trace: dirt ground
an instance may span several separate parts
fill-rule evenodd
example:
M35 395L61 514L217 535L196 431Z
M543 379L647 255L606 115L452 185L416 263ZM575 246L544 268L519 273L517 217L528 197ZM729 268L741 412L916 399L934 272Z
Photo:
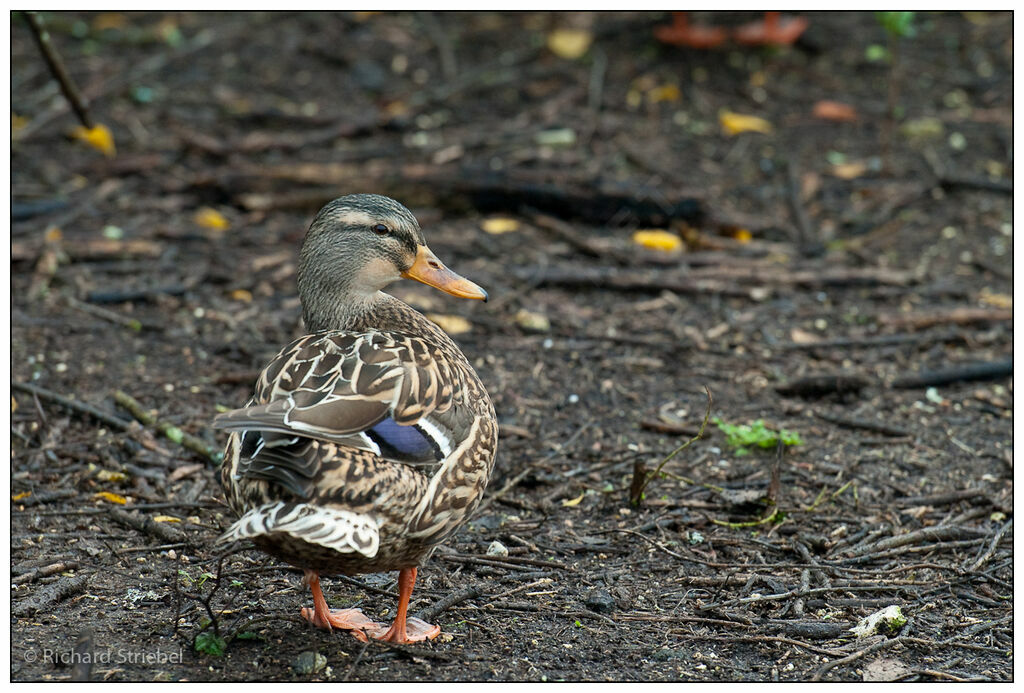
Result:
M117 153L110 158L67 135L77 124L19 14L12 15L12 679L17 680L625 681L1012 680L1012 19L1008 13L917 14L916 35L891 46L873 13L810 14L807 33L791 48L690 49L658 43L652 33L670 14L45 14L52 38L96 119L113 130ZM503 430L486 505L421 571L411 608L443 626L440 639L415 646L364 645L349 635L316 630L297 617L310 600L299 572L248 549L222 557L211 545L231 519L216 480L216 409L244 403L261 365L302 330L295 285L295 253L318 206L350 191L390 194L414 209L437 256L491 292L490 303L460 302L422 286L396 285L393 292L442 322L470 357L493 397ZM708 401L712 419L797 433L801 442L784 450L736 448L715 422L649 480L638 504L630 492L700 428ZM332 606L358 605L382 621L394 613L396 582L393 574L324 579ZM861 619L895 604L906 622L862 638L849 632ZM634 230L667 229L683 250L660 251L633 242ZM852 105L855 119L836 121L814 115L823 99ZM757 131L725 132L722 112L762 118ZM700 21L735 26L759 14L695 13ZM593 40L577 59L558 40Z

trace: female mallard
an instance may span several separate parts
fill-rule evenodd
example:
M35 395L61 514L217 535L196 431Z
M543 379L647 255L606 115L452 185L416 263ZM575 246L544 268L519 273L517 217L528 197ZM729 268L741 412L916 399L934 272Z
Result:
M465 356L443 331L405 303L380 290L405 276L459 297L487 300L486 291L446 268L426 246L418 222L406 207L384 196L362 194L345 196L326 205L313 221L303 243L298 268L298 287L308 334L285 347L265 368L246 407L217 415L214 426L231 431L220 476L231 508L241 516L220 538L221 542L250 539L264 551L302 569L313 594L314 609L303 608L302 616L319 627L346 629L365 640L367 636L403 643L436 637L441 629L406 615L419 564L469 517L480 501L495 459L497 427L492 401ZM329 611L319 584L320 573L355 574L399 570L399 603L395 621L387 631L355 609Z

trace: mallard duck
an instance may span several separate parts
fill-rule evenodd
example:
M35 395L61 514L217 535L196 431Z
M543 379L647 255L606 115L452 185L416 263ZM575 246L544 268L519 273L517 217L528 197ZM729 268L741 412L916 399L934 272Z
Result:
M297 280L307 334L289 344L263 369L247 406L216 416L214 426L230 431L221 476L229 506L240 516L218 541L250 540L260 549L303 570L315 604L300 614L319 628L348 630L364 641L367 636L404 644L438 636L440 627L406 616L419 565L472 514L480 501L494 463L498 429L493 405L481 381L460 349L438 326L382 289L401 278L414 279L458 297L487 300L485 290L445 267L428 248L415 216L400 203L380 195L360 194L334 199L316 214L301 248ZM355 609L329 610L320 586L320 574L354 574L399 570L399 600L395 622L387 629Z

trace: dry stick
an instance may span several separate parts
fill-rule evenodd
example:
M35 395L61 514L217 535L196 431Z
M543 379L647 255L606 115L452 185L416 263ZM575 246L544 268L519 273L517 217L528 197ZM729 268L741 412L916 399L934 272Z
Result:
M994 537L986 550L967 570L971 572L976 572L989 561L994 554L998 545L1004 536L1014 523L1012 517L1001 527Z
M786 166L788 201L791 213L798 231L797 247L800 253L807 257L814 257L822 255L825 250L824 245L818 240L804 209L801 200L801 186L794 165L787 160Z
M80 567L78 561L61 561L49 565L33 569L12 579L12 584L18 585L33 582L39 578L46 577L59 573L76 570Z
M139 428L136 423L122 419L88 404L67 398L44 388L26 383L11 382L12 388L33 394L42 399L50 401L70 410L90 416L99 421L119 430L131 431Z
M632 505L638 505L642 499L644 491L652 479L658 475L669 461L696 441L702 437L709 418L713 400L709 388L705 385L705 390L707 397L707 405L705 415L697 434L686 441L666 456L653 471L643 476L643 465L640 461L635 468L633 483L630 490L630 501ZM640 472L639 481L636 472Z
M881 540L875 543L857 548L848 552L848 556L854 557L925 542L937 542L950 540L975 539L984 536L985 532L974 528L943 526L929 527Z
M167 422L162 422L145 410L139 402L123 391L117 390L114 394L115 400L118 404L127 410L140 422L154 427L168 439L206 458L215 464L219 464L222 454L214 450L200 439Z
M154 330L163 330L163 325L156 323L144 323L140 320L128 317L117 312L87 303L81 301L76 298L69 296L67 299L69 306L73 308L116 324L124 326L136 332L141 332L143 327Z
M572 443L588 428L595 422L587 421L557 449L552 451L543 458L537 462L528 466L518 474L510 480L499 490L485 499L481 504L477 511L477 515L481 514L492 502L500 499L519 483L528 475L537 469L544 463L552 459L565 452Z
M813 682L821 681L823 676L829 671L836 667L850 663L870 654L892 647L903 642L905 636L901 636L895 638L881 641L841 659L832 660L816 671L810 680Z
M891 388L906 389L935 386L941 386L957 382L967 382L1008 377L1013 376L1013 359L1008 359L1003 361L976 363L932 371L924 371L895 379L890 383Z
M107 512L113 519L122 524L147 534L168 543L188 543L188 536L164 524L156 522L148 516L135 516L119 508L112 508Z
M813 412L817 417L821 419L837 425L853 429L861 429L896 437L907 437L912 435L911 431L901 428L864 419L849 417L843 417L821 412Z
M80 93L68 74L60 57L51 42L50 36L37 12L27 10L25 17L31 29L34 38L44 58L54 77L58 82L65 97L83 126L88 129L92 129L94 124L88 112L87 103Z
M11 615L15 617L27 616L42 610L84 590L92 576L91 574L79 574L72 577L62 578L42 589L31 598L12 606Z
M426 607L417 612L416 617L426 621L432 620L445 611L454 606L464 601L480 596L482 590L476 586L472 586L462 590L454 592Z
M823 348L863 348L917 344L944 342L965 342L965 337L961 334L953 332L945 332L933 335L923 334L897 334L866 337L837 338L810 342L785 342L777 344L776 348L786 350L809 350Z

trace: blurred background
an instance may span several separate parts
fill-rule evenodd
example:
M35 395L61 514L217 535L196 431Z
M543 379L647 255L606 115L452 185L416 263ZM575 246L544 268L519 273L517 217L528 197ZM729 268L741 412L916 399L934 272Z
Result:
M416 594L429 601L476 584L497 611L471 599L444 622L458 660L399 658L326 637L319 645L336 671L359 678L804 680L869 678L859 664L826 667L861 647L842 639L845 628L891 602L903 604L923 641L894 648L905 668L869 673L894 680L1009 679L1012 482L1012 14L1003 12L704 12L39 13L11 15L12 492L15 505L16 652L42 642L75 643L53 623L94 620L87 601L61 600L43 620L29 601L40 580L76 579L36 569L74 562L93 582L73 583L109 607L101 637L184 644L186 659L159 674L171 678L253 678L287 678L311 635L295 623L277 623L290 638L233 644L222 659L196 654L191 646L206 617L198 575L217 566L207 544L226 520L215 476L221 440L208 425L217 408L243 403L263 363L302 330L295 282L296 253L312 216L325 201L356 191L391 195L416 212L431 247L446 264L490 291L490 303L461 302L404 282L393 289L455 337L485 380L503 426L490 503L453 543L461 555L481 554L496 539L520 557L557 563L529 580L554 580L521 597L511 563L423 569ZM292 608L298 577L277 565L256 602L239 602L240 617ZM182 542L154 538L110 519L113 505L172 520ZM736 634L805 637L811 622L843 625L808 647L756 644ZM707 431L645 489L637 483L702 426L708 387L714 399ZM866 543L942 524L898 556ZM847 586L851 593L823 593L751 607L748 595ZM69 672L15 657L14 678L69 677ZM194 562L193 600L173 592L182 554ZM856 580L889 585L897 574L908 580L868 600ZM155 670L130 666L105 675L118 679L152 680ZM773 468L777 435L786 432L786 462ZM158 421L139 433L139 412Z

